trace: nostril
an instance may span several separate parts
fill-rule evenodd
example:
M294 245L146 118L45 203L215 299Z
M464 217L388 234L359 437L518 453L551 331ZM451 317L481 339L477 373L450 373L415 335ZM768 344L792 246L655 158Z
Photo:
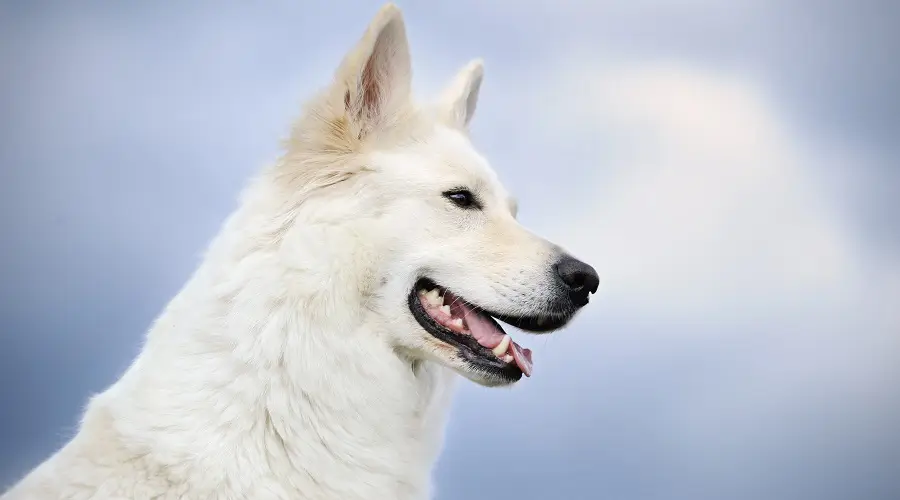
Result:
M599 277L593 267L570 256L563 256L556 265L558 275L564 284L573 292L584 292L584 296L590 293L595 293L599 285Z

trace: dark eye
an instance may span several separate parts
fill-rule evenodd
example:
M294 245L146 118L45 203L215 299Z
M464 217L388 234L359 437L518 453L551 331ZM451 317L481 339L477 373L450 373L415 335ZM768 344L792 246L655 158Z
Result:
M443 195L461 208L479 208L478 204L473 194L469 191L465 189L458 189L444 192Z

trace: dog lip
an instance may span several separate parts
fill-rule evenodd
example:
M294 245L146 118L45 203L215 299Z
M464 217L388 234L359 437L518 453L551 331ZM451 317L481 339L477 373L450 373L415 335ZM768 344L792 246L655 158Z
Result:
M526 332L537 333L545 333L562 328L573 318L579 307L567 304L556 310L551 309L539 314L520 316L500 313L469 302L463 297L425 277L417 279L408 296L410 310L416 320L423 329L438 340L457 349L460 356L468 362L474 370L492 372L515 372L514 380L518 380L523 374L530 377L532 368L531 352L512 341L505 356L496 353L491 349L499 342L496 337L506 335L498 321L508 324ZM443 296L452 296L454 303L472 312L479 311L471 318L480 318L478 323L464 327L462 322L458 326L466 331L458 331L457 325L447 324L441 314L431 309L436 297L425 299L436 290ZM467 330L469 326L473 327L480 324L479 331L486 327L496 332L488 337L483 337L484 333L474 335ZM514 373L502 373L505 379ZM485 322L489 322L493 326L485 326ZM452 314L447 310L444 315Z
M545 333L557 330L567 325L578 311L580 307L574 307L559 311L554 311L539 315L514 315L501 313L476 304L478 309L494 319L529 333ZM416 290L424 288L429 290L436 287L446 289L446 287L439 285L429 278L420 278L416 282L411 293L415 296Z
M527 332L536 333L545 333L560 329L566 325L574 316L575 310L569 313L559 314L551 314L539 316L512 316L487 312L492 316L499 321L503 322Z
M470 335L461 334L453 331L436 322L425 310L418 296L418 290L424 288L428 289L439 288L444 289L429 279L423 278L418 280L408 296L409 308L414 318L424 330L437 339L457 349L460 357L466 361L472 371L490 374L510 382L519 381L524 374L517 364L505 362L497 358L493 353L491 349L480 344L477 339ZM503 332L502 328L491 316L490 320L494 322L497 329Z

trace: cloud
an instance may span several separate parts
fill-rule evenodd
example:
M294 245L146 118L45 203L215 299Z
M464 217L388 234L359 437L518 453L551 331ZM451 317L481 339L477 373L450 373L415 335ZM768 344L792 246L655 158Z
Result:
M825 185L816 178L817 157L805 148L760 86L742 75L711 71L676 62L649 62L590 66L584 58L528 91L546 97L538 114L537 127L558 147L557 163L574 163L584 182L553 211L568 214L564 225L553 219L539 219L540 227L601 269L607 292L623 306L685 316L724 314L732 319L745 313L758 315L761 309L802 307L813 296L819 309L824 301L837 300L855 283L859 264L852 237L841 223L840 206L826 196ZM575 150L565 149L579 142L592 146Z

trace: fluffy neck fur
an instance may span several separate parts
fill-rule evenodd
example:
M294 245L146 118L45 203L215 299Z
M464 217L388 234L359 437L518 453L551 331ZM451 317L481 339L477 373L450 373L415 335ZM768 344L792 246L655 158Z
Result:
M241 208L229 219L219 237L213 242L201 267L155 322L142 353L120 382L93 402L106 411L123 445L132 453L157 462L175 481L198 476L210 484L195 486L212 492L224 482L242 483L235 493L250 496L259 488L301 487L331 498L424 498L432 463L439 452L453 375L433 363L413 365L366 325L365 288L358 285L358 269L332 269L334 262L365 264L359 245L342 244L348 229L317 222L287 225L300 214L309 219L318 207L313 203L290 208L270 206L277 188L267 174L249 189ZM304 231L300 249L279 243L285 231ZM336 258L335 252L353 252L357 255Z

